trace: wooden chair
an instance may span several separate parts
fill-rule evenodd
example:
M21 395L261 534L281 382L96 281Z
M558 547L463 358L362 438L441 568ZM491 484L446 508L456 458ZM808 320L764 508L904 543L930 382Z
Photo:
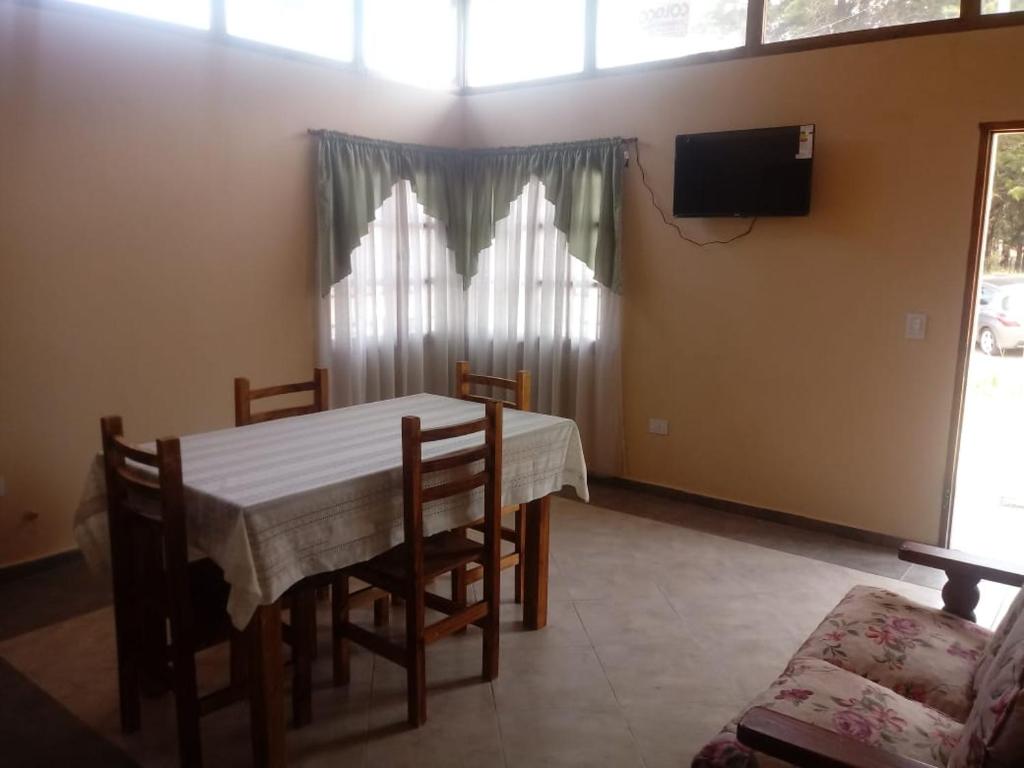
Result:
M235 427L329 410L328 370L316 367L311 381L252 389L248 378L234 378ZM313 403L309 405L285 407L253 413L252 408L253 401L307 391L313 392Z
M226 608L229 589L218 566L206 558L189 562L179 439L175 438L157 440L155 453L125 443L120 416L112 416L101 419L109 517L121 725L124 732L135 732L141 725L140 696L143 668L156 662L169 675L176 703L180 760L183 766L201 765L199 717L246 696L243 646L240 633L233 629ZM195 653L231 639L232 643L231 683L228 687L200 698L197 691Z
M340 583L344 587L351 576L404 598L406 618L404 645L398 645L349 621L348 589L333 590L333 608L335 636L335 685L345 684L349 677L349 641L353 641L407 669L408 723L416 728L426 721L425 645L474 624L483 629L482 677L487 682L498 675L500 587L500 528L502 403L488 402L484 419L423 431L419 417L406 416L402 421L404 521L404 542L381 555L343 570ZM423 508L426 503L466 493L481 487L485 488L484 543L475 542L451 530L423 538ZM428 582L471 562L483 563L484 599L468 606L426 591ZM423 461L423 444L480 432L484 432L484 444ZM453 471L454 477L436 485L425 485L425 476L444 470ZM444 618L427 626L424 611L429 607L446 614ZM483 460L484 466L480 472L467 474L472 464Z
M484 403L492 402L493 398L471 393L473 385L512 391L512 400L501 400L504 406L522 411L530 411L531 383L529 371L523 370L518 371L514 380L471 373L469 363L461 360L456 365L456 396L460 399ZM501 539L513 543L513 550L501 558L501 570L514 566L514 599L517 604L522 602L524 580L523 561L525 505L513 505L502 509L502 516L514 513L514 527L501 527ZM468 585L482 578L482 569L478 566L470 569L458 569L452 576L452 599L457 602L465 603ZM483 520L479 520L459 531L464 533L470 529L482 531Z

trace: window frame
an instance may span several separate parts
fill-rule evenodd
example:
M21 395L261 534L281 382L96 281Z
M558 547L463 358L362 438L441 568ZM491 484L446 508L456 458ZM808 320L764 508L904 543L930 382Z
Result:
M960 16L954 18L859 30L773 42L764 42L764 29L766 21L766 0L748 0L746 38L745 44L740 47L692 54L682 57L603 68L596 67L596 41L598 0L588 0L586 40L587 55L583 71L577 74L492 86L470 87L461 82L460 93L480 93L559 83L661 69L797 52L914 37L1024 25L1024 11L982 14L982 0L960 0Z
M451 87L432 89L461 95L524 88L661 69L899 39L1024 25L1024 10L1004 12L982 13L983 0L960 0L960 16L955 18L859 30L774 42L763 42L767 0L748 0L746 39L741 47L690 54L682 57L603 68L596 66L596 51L598 0L586 0L583 67L580 72L552 77L483 86L467 86L465 66L468 6L469 0L456 0L456 22L455 79ZM353 60L349 62L334 60L307 53L228 35L226 29L225 0L211 0L211 21L209 30L198 29L109 9L61 0L19 0L20 4L51 10L90 15L108 20L147 26L197 38L212 39L226 45L319 64L373 79L389 79L366 68L364 53L363 6L368 0L354 0Z

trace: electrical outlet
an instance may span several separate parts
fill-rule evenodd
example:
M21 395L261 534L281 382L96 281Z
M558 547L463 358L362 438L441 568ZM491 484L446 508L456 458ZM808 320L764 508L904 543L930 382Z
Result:
M661 435L669 435L669 424L668 420L659 418L650 418L648 431L652 434Z
M927 315L923 313L907 313L905 317L905 338L911 340L925 340L927 329Z

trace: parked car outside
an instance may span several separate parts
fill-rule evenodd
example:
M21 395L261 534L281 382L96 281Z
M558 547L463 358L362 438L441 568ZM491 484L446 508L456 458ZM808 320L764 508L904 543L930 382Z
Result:
M988 276L981 282L975 327L978 348L986 355L998 355L1009 349L1024 348L1024 277L1014 276Z

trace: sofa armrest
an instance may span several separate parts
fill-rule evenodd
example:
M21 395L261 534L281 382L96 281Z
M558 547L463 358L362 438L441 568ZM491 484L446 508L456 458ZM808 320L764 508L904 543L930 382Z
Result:
M942 592L945 610L971 621L976 621L974 610L980 598L978 584L982 580L1018 587L1024 586L1024 568L1007 563L962 552L914 542L905 542L898 551L901 560L942 570L947 574L948 580Z
M1016 587L1024 586L1024 567L962 552L914 542L905 542L898 551L901 560L943 570L948 574L952 572L965 575L980 580L985 580Z
M738 725L737 736L740 743L747 747L783 761L806 768L934 768L938 767L888 752L848 737L759 706L747 712Z

